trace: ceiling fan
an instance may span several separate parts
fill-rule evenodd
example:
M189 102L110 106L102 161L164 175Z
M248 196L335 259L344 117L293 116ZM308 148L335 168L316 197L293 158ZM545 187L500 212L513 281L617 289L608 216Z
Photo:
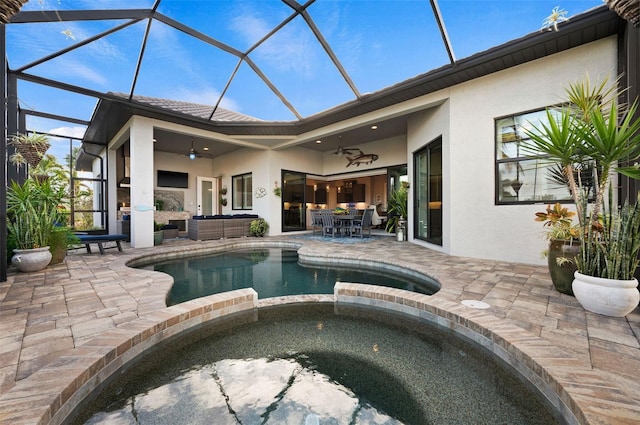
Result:
M200 156L194 147L194 141L195 140L191 139L191 148L187 154L185 155L188 156L191 160L195 160L195 159L200 157Z

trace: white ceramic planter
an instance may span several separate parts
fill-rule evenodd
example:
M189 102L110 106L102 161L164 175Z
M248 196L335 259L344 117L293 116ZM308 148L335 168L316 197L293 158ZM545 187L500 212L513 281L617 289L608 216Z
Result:
M29 249L13 249L14 255L11 260L12 264L15 265L18 270L22 272L33 272L41 270L47 267L52 258L52 255L48 247Z
M637 279L627 280L620 280L603 278L590 276L575 272L572 287L575 297L586 310L600 314L615 317L622 317L627 315L637 307L640 301L640 294L637 289L638 283Z

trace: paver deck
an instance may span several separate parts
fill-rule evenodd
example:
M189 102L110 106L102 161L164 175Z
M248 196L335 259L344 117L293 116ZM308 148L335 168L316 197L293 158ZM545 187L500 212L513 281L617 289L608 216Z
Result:
M443 283L442 289L433 296L458 304L463 300L479 300L492 306L482 312L523 330L516 338L539 337L549 344L544 348L550 351L560 348L570 353L566 374L578 384L586 377L576 372L576 364L584 371L595 371L609 379L617 392L608 406L608 388L594 388L583 396L597 398L603 405L598 424L640 423L640 307L625 318L611 318L586 312L574 298L553 290L546 267L449 256L414 244L384 237L364 242L358 249L326 239L321 241L302 239L291 235L259 239L265 241L291 242L302 245L299 252L334 258L354 258L362 262L380 260L430 275ZM131 249L126 243L124 253L112 250L104 255L84 253L84 249L69 253L64 263L49 267L41 272L25 274L10 271L7 282L0 283L0 394L9 394L16 384L58 358L62 353L81 347L85 342L99 334L152 314L165 306L166 294L172 283L172 278L159 273L126 267L126 262L154 252L169 255L179 249L197 251L216 246L232 247L250 239L242 238L216 241L196 242L183 239L166 240L162 246L142 249ZM629 412L628 423L610 412L622 408ZM624 396L626 406L619 406L620 390Z

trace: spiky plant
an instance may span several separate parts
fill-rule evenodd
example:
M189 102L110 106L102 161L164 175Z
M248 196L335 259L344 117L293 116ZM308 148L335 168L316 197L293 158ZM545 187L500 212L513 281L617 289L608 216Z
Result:
M640 204L637 200L633 205L626 202L619 210L613 203L613 197L611 193L603 209L602 214L597 222L591 217L585 217L585 222L591 224L585 228L580 254L577 258L578 270L584 274L606 278L625 280L632 279L638 264L638 254L640 250Z
M50 235L55 225L63 221L63 217L59 211L59 207L65 195L64 191L55 189L48 180L42 181L27 179L22 185L13 181L7 192L7 229L14 240L18 249L40 248L48 245Z
M640 118L634 118L638 109L638 99L628 106L616 101L622 90L617 89L618 79L615 85L609 86L606 79L593 86L587 77L581 82L570 85L567 89L567 104L559 110L547 110L547 122L526 131L531 140L524 142L524 149L534 154L542 155L562 168L576 207L582 231L581 252L578 261L578 271L587 275L620 279L630 279L637 265L637 256L640 245L640 216L638 204L624 206L619 210L614 205L612 178L617 172L632 178L640 179L640 166L619 167L620 162L636 162L640 155ZM585 180L579 168L585 164L590 164L591 175ZM594 190L593 202L589 203L589 190L592 186Z
M387 214L388 220L386 226L386 232L394 232L397 224L401 217L405 219L408 217L408 185L403 182L399 188L391 192L388 202L388 207Z

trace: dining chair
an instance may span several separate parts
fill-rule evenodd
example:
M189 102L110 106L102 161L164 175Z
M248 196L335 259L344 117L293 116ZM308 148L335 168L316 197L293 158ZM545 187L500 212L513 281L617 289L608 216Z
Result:
M322 233L323 237L330 235L334 238L336 231L339 231L339 225L336 221L332 210L322 210L320 215L322 219Z
M373 213L373 209L365 209L362 218L357 218L352 220L350 230L351 236L352 238L355 234L359 234L361 238L363 238L364 230L368 229L368 234L370 238L371 234L371 230L372 224L371 224Z
M312 234L316 234L315 233L317 229L322 234L323 224L321 213L322 215L322 210L316 209L311 209L310 212L311 223L312 229Z

